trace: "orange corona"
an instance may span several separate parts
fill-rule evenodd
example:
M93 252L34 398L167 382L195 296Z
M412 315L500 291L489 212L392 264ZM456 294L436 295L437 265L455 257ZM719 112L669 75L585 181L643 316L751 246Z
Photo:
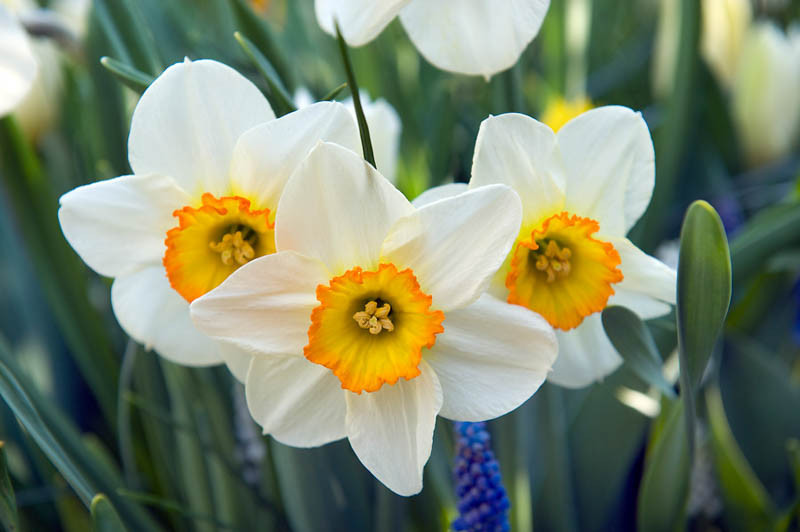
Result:
M432 298L422 292L416 278L410 268L400 271L392 264L381 264L376 271L365 271L357 267L331 279L328 286L319 285L315 294L320 304L312 311L311 324L308 332L309 342L303 351L307 359L330 369L340 380L343 388L356 393L377 391L384 384L395 384L399 378L412 379L420 374L419 366L423 347L432 348L438 334L444 331L443 325L444 313L431 310Z
M202 205L196 208L190 206L174 211L173 215L179 219L179 225L168 231L165 243L167 248L163 260L167 276L172 287L190 303L219 285L240 266L255 258L275 252L273 226L270 220L270 209L252 210L248 199L237 196L217 198L207 192L201 197Z
M580 325L584 318L605 308L610 296L614 294L613 284L622 281L623 276L618 267L622 260L612 244L598 240L591 236L599 230L599 224L594 220L562 212L548 218L538 227L532 231L529 238L519 240L512 253L510 268L505 284L509 291L507 302L524 306L542 315L553 327L563 330L570 330Z

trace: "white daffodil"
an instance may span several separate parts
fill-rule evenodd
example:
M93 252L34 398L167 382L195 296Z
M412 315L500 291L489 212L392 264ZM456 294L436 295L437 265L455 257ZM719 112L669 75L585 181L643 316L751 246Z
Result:
M800 129L800 30L796 26L790 29L788 35L770 22L758 22L750 26L744 39L732 89L732 114L746 159L752 165L765 164L788 154L795 145Z
M593 109L567 122L558 132L526 115L510 114L487 118L479 128L469 189L496 183L508 184L520 194L523 206L523 219L517 242L495 278L490 292L512 304L524 306L543 316L557 331L559 356L548 379L566 387L582 387L611 373L622 361L605 334L599 314L608 305L623 305L647 319L667 313L675 299L676 272L640 250L624 237L648 206L654 184L654 151L648 129L641 115L623 107L610 106ZM419 204L464 190L467 185L451 185L425 193L414 202Z
M392 182L396 183L397 168L402 122L397 112L392 105L382 98L372 100L367 92L362 90L360 96L362 106L369 129L376 165L382 175ZM314 99L310 92L305 88L301 87L295 91L293 96L295 105L301 109L313 103ZM350 111L355 120L355 109L352 97L342 102Z
M543 381L556 355L555 335L544 319L522 308L511 306L483 293L497 268L502 264L519 230L521 211L518 195L502 184L472 191L415 209L396 188L357 155L334 144L321 143L287 183L278 208L275 231L278 252L246 264L215 289L191 304L194 322L211 337L232 343L253 355L245 383L248 406L255 420L279 441L292 446L311 447L346 437L362 463L383 483L398 494L409 495L421 490L423 467L429 457L436 415L463 421L485 420L509 412L530 397Z
M14 110L30 91L37 74L38 66L29 37L13 12L0 2L0 118Z
M514 65L522 53L538 32L549 6L550 0L459 0L315 0L315 6L318 23L327 33L335 34L335 22L337 22L346 41L353 46L360 46L372 40L398 15L409 37L421 54L431 63L441 69L471 75L481 75L487 78Z
M321 139L334 141L355 150L360 145L357 128L345 106L334 103L320 103L277 119L266 99L253 84L230 67L211 60L187 61L169 67L143 94L133 114L129 143L129 162L135 174L80 187L62 196L59 217L66 239L89 266L102 275L115 278L110 294L114 313L127 334L174 362L190 365L208 365L226 361L234 372L238 369L236 351L219 347L193 326L189 313L189 303L215 287L244 263L275 251L274 218L282 188L295 168Z

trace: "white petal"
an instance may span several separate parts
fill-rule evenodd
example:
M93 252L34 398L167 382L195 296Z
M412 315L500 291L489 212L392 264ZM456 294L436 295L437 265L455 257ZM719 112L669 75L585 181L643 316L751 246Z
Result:
M523 206L523 229L540 222L543 217L557 213L563 208L565 184L563 165L557 148L555 135L549 127L525 115L511 113L488 118L481 124L476 143L470 187L474 188L493 183L503 183L514 189L520 196Z
M419 208L439 200L456 196L467 191L468 187L467 183L450 183L431 188L425 191L415 198L411 203L417 208Z
M487 78L514 65L524 50L537 34L549 6L549 0L434 0L414 0L400 12L400 18L407 33L419 51L429 62L442 69L465 74L482 75Z
M320 102L255 127L241 136L235 147L230 174L234 192L255 201L256 208L269 208L275 210L283 188L293 172L320 140L332 142L360 153L361 147L358 129L354 120L345 106L334 102Z
M447 313L444 323L445 332L437 336L436 343L430 351L425 353L425 359L435 370L443 390L444 400L440 416L459 421L482 421L506 414L526 401L545 380L558 352L556 337L552 329L542 317L522 307L508 304L485 294L473 304L466 308Z
M0 4L0 118L10 112L20 103L30 90L36 77L38 66L28 35L18 20L7 8Z
M206 191L218 196L229 193L229 168L235 144L240 136L251 127L275 118L270 105L255 85L231 68L214 60L186 61L169 67L144 92L133 114L129 143L129 161L136 174L156 173L173 177L189 194L198 195Z
M334 21L338 22L342 35L350 46L360 46L374 39L394 18L409 0L315 0L315 9L318 22L324 31L335 36L335 28Z
M369 271L377 268L382 243L392 225L401 217L414 212L414 208L396 188L360 157L351 151L334 144L320 143L300 166L287 184L279 204L276 221L276 244L278 250L294 250L322 261L335 276L357 265Z
M620 268L624 276L623 281L613 286L617 293L610 298L608 304L625 306L636 312L643 319L650 319L668 313L670 309L669 304L675 304L676 298L676 271L666 265L657 259L646 254L625 238L599 237L612 243L620 255L621 261Z
M307 335L312 309L318 305L315 295L316 286L327 282L329 277L324 267L319 261L291 252L281 252L254 260L238 269L216 288L193 302L191 306L192 317L197 327L213 338L231 343L253 354L275 353L301 356L308 339Z
M399 151L400 136L402 128L402 124L399 116L395 109L383 98L372 102L366 91L360 91L361 103L369 129L377 169L389 180L394 183L396 182L397 163ZM343 102L349 108L355 120L355 110L351 97Z
M566 332L556 331L559 345L559 355L548 378L553 383L570 388L579 388L584 387L609 375L621 365L622 359L616 351L606 335L602 325L600 312L587 317L577 328Z
M423 360L420 365L421 375L409 381L400 380L394 385L384 385L378 392L357 394L346 393L347 408L346 429L351 446L361 462L384 485L399 495L408 496L418 493L422 488L422 476L423 468L430 455L436 416L442 405L442 390L435 373Z
M221 363L222 359L216 343L194 327L189 314L189 304L176 292L170 287L163 266L159 265L144 268L140 270L117 278L112 285L111 300L115 316L124 330L133 338L147 347L155 349L160 355L176 363L192 366L205 366Z
M120 177L79 187L62 196L60 200L59 219L63 233L70 244L87 264L101 275L114 277L139 268L145 264L160 263L166 249L164 242L168 230L178 225L177 219L172 216L173 211L189 204L191 198L170 178L157 175L141 175Z
M503 185L492 185L468 191L460 195L429 204L397 222L385 240L381 253L383 261L391 262L401 269L412 268L423 292L432 296L434 308L446 310L465 307L477 299L486 289L491 278L504 261L519 231L521 216L521 205L517 193Z
M588 111L570 121L558 131L557 140L567 170L566 209L572 213L597 220L600 224L601 232L608 235L624 236L645 211L651 199L655 178L654 149L648 128L641 114L620 106L605 106Z
M217 344L220 355L222 359L230 371L238 381L245 383L251 360L254 357L246 351L239 348L232 344L224 342L218 342Z
M246 393L247 403L252 416L263 429L264 434L269 434L282 443L296 447L314 447L340 439L345 436L345 393L342 389L339 381L330 370L300 357L268 355L266 356L253 356L246 380Z

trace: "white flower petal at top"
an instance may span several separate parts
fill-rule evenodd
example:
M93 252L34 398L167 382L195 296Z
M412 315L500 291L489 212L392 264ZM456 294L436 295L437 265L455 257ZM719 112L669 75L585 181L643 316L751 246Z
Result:
M549 6L549 0L461 0L457 2L450 0L414 0L400 12L400 19L410 38L422 55L431 63L444 70L488 78L513 66L528 45L538 33Z
M101 275L115 278L112 288L112 307L123 329L133 338L174 362L190 365L209 365L229 361L232 373L244 380L249 359L246 349L221 348L192 324L188 303L221 283L231 272L255 258L275 252L274 219L282 189L297 166L320 140L334 141L354 150L360 146L357 128L346 106L326 101L277 119L256 86L232 69L214 61L202 60L171 65L144 93L134 113L129 142L131 165L136 173L80 187L62 196L59 218L65 237L86 263Z
M458 0L315 0L316 14L321 27L330 34L334 35L334 18L338 23L345 39L351 46L359 46L373 40L398 14L409 37L423 56L434 65L444 70L471 75L480 75L487 78L514 65L522 53L539 31L549 6L549 0Z
M430 454L435 418L438 413L460 420L481 420L503 415L527 400L540 387L556 357L556 335L542 318L519 307L512 307L479 294L503 261L520 228L521 208L518 196L505 185L485 187L415 208L382 176L353 152L329 143L320 143L291 177L280 200L276 222L277 253L260 258L237 270L217 287L192 303L192 316L197 326L215 339L247 350L253 358L245 379L249 408L255 420L278 440L297 446L316 446L346 435L360 461L385 485L402 496L416 493L422 488L422 469ZM492 324L476 330L475 322ZM324 404L324 420L316 409Z
M482 124L476 145L470 189L479 189L493 183L507 184L519 192L523 207L523 223L516 243L492 285L493 295L542 315L558 332L560 354L548 379L563 386L580 387L605 377L622 362L605 336L598 314L609 304L624 304L646 319L666 313L675 300L675 271L639 250L624 236L648 206L654 185L654 151L647 127L640 115L624 107L610 106L588 111L566 123L557 133L526 115L512 114L490 117Z
M37 62L28 36L19 21L7 8L0 4L0 117L6 115L19 105L31 89L37 73Z

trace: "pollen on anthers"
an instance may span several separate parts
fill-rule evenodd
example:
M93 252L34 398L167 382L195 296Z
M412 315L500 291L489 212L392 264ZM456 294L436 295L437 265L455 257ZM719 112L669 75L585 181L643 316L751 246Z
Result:
M535 265L536 269L547 274L547 282L552 283L559 277L564 277L568 276L571 270L571 264L570 260L572 253L570 249L566 247L560 247L555 240L548 240L546 244L537 242L539 249L530 252L535 258Z
M226 265L243 265L255 257L255 250L253 246L257 237L256 233L248 227L233 226L228 232L226 232L218 242L209 242L210 249L220 254L221 261Z
M383 331L392 332L395 326L389 317L391 311L391 307L389 303L385 303L381 306L378 306L378 301L372 300L365 304L365 310L354 313L353 318L361 329L368 329L371 334L375 335L379 334Z

